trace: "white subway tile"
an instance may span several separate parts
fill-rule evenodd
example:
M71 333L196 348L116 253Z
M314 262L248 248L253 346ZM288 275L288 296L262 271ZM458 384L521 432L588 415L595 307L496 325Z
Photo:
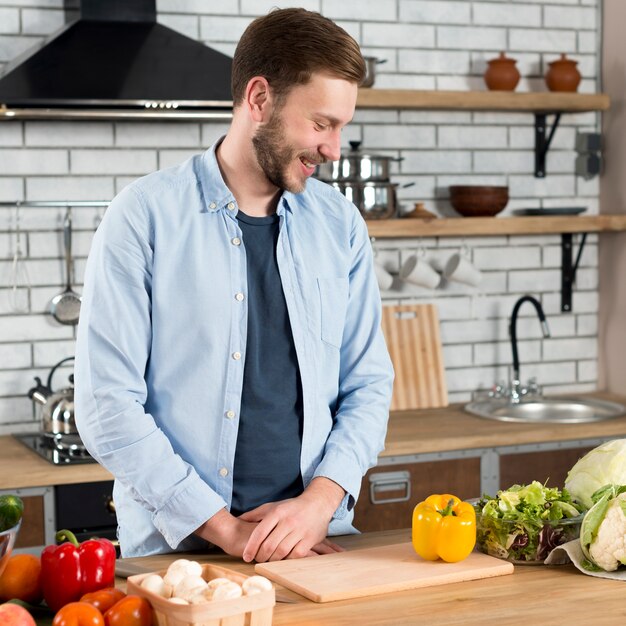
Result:
M431 23L436 24L468 24L470 21L470 3L466 2L434 0L400 0L399 10L400 8L399 19L403 22L415 22L421 24Z
M30 343L7 343L3 344L0 344L0 359L1 369L5 370L9 369L26 368L31 367L32 363L31 354L31 347Z
M404 42L404 45L409 46L423 48L431 48L435 46L435 31L434 27L415 24L366 23L362 24L362 39L360 43L365 46L397 46L399 42Z
M495 341L498 337L497 330L497 324L492 320L479 320L447 321L441 321L441 336L443 343L448 344L473 342L471 343Z
M577 33L577 37L578 43L577 51L580 53L593 53L597 52L598 44L598 39L596 31L583 31Z
M263 0L240 0L242 14L259 15L264 15L268 13L274 8L287 8L295 5L289 1ZM321 0L298 0L297 6L306 10L320 12L329 17L326 12L321 10Z
M63 121L26 121L25 126L25 145L30 146L47 146L60 147L95 146L99 147L113 145L113 124L108 122L91 122L83 121L79 122Z
M465 345L443 346L442 351L444 367L447 369L452 368L468 367L472 366L472 346L469 344Z
M357 12L355 6L351 3L344 0L323 0L323 15L334 20L341 19L346 19L351 20L357 18L362 21L395 21L397 11L396 2L391 0L382 1L378 0L359 0Z
M507 247L505 248L484 248L474 249L473 259L478 268L486 270L493 269L497 270L530 268L538 268L541 264L541 256L539 247Z
M556 197L563 196L569 196L573 194L575 186L575 177L573 176L548 174L546 178L536 178L531 175L511 175L509 178L509 191L511 195L516 196L535 197L544 198L548 196Z
M0 8L0 33L7 34L17 34L20 30L19 12L17 8Z
M370 148L387 148L391 149L404 148L412 148L419 147L426 148L435 146L435 130L433 126L403 125L392 125L380 126L368 125L363 128L364 145Z
M68 172L68 150L46 149L28 149L20 148L18 149L0 149L0 170L3 174L16 175L64 174Z
M0 179L0 202L7 202L20 201L24 199L24 182L22 178L12 177L6 177L2 176Z
M471 169L471 153L464 151L424 151L403 150L402 155L404 160L400 163L403 174L410 174L411 172L422 173L449 173L456 172L461 173Z
M535 270L531 272L513 271L509 272L509 288L514 291L527 291L534 293L548 291L552 291L559 288L561 283L561 279L560 272L555 270Z
M382 74L376 78L376 88L385 89L401 89L424 90L431 90L435 89L436 83L436 78L431 76L404 74Z
M65 176L61 177L29 177L26 181L27 199L32 201L67 200L79 200L110 201L114 194L114 182L111 177L95 176Z
M540 386L568 383L576 380L576 363L563 362L561 363L533 363L523 364L521 371L521 375L525 381L531 378L536 378L537 382Z
M400 122L405 123L414 124L418 123L433 124L468 124L471 120L471 113L466 112L444 111L418 111L400 111Z
M213 2L209 3L204 0L158 0L157 5L157 12L160 13L164 12L179 13L204 14L232 14L234 15L238 13L238 0L220 0L220 2Z
M0 147L17 146L21 146L23 141L22 124L14 122L10 123L4 123L0 124Z
M156 152L152 150L96 149L77 149L70 152L71 170L73 174L132 174L142 175L154 171L157 166Z
M36 341L50 339L60 339L72 337L72 327L59 325L49 314L40 314L38 315L24 315L4 316L2 319L3 323L0 326L0 342L19 341Z
M531 124L531 120L529 120L529 126L525 127L518 126L509 128L510 144L510 148L527 148L534 149L534 128ZM575 146L575 141L576 133L575 129L559 125L553 137L548 154L548 162L553 151L561 149L573 150ZM554 120L553 116L548 116L547 121L550 128Z
M579 361L577 365L578 371L578 381L585 382L590 382L594 383L597 382L598 376L598 364L597 360L587 360L583 361Z
M195 40L198 40L200 34L199 19L197 15L177 15L161 13L157 15L157 22L182 34Z
M598 268L579 268L576 274L576 282L575 289L580 290L597 290L598 286Z
M225 122L212 122L210 123L203 123L201 126L201 145L206 149L227 133L231 123Z
M438 146L442 148L464 148L468 149L485 148L504 148L507 144L507 129L502 127L481 127L439 126L437 130L438 136Z
M0 433L4 435L23 432L37 432L41 427L40 423L34 419L32 402L26 395L17 395L19 396L6 397L0 398Z
M200 146L200 125L196 123L172 122L161 123L157 125L153 122L135 123L116 123L116 137L115 142L117 146L136 148L141 147L155 147L162 148L167 147Z
M592 313L597 314L599 305L597 292L586 291L582 292L574 290L572 297L572 312L577 314L580 313ZM560 289L551 294L542 294L542 299L544 310L547 315L561 315L561 296Z
M544 361L555 361L594 358L597 356L597 337L576 337L569 339L554 339L544 342L543 349L543 357Z
M398 53L398 60L399 70L402 72L421 74L461 73L465 74L468 72L470 64L470 56L468 51L420 50L404 50L400 49Z
M548 6L543 7L544 17L544 26L548 28L570 28L580 30L592 30L596 28L596 20L597 12L595 8L577 7L571 7L564 11L561 7Z
M75 352L75 340L62 340L60 341L41 341L35 344L33 354L35 367L51 367L55 365L63 359L74 356ZM55 374L53 381L53 388L62 387L67 386L67 376L72 373L71 362L69 362L70 367L61 367Z
M512 350L510 341L500 341L493 343L480 343L474 345L474 364L479 366L496 365L501 365L508 366L512 364ZM525 363L533 361L539 361L541 358L541 342L537 341L518 341L518 352L520 363Z
M580 336L592 336L597 337L598 333L598 316L595 314L588 314L586 315L577 315L577 334Z
M437 45L442 48L476 50L505 50L507 47L507 33L505 28L497 28L458 26L437 26Z
M506 368L480 367L469 367L471 368L450 369L446 370L446 381L449 392L468 391L468 392L481 389L487 389L492 387L495 381L505 377L506 372Z
M200 16L200 36L202 40L213 42L214 41L229 42L234 43L238 42L245 30L253 19L246 17L232 17L210 16L208 17Z
M511 28L509 31L509 46L513 55L513 51L528 51L545 52L566 53L573 53L576 49L576 32L572 30L526 29Z
M472 23L480 25L530 27L537 27L541 26L541 7L529 4L515 5L508 3L504 5L494 5L491 1L490 3L480 2L474 2L472 5L473 10L472 17Z
M42 10L38 9L22 9L21 13L22 31L23 34L39 35L48 35L59 29L66 23L65 12L62 10L51 9L53 10Z

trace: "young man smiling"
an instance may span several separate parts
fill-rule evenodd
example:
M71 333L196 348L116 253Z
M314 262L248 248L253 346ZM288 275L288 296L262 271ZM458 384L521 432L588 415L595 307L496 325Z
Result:
M233 122L226 136L204 153L174 168L152 174L128 186L112 203L95 237L88 263L78 336L76 370L77 424L86 447L116 478L114 491L123 557L216 545L231 554L261 561L300 557L341 550L326 536L352 532L352 511L363 474L374 464L384 444L393 373L380 328L380 302L366 227L356 208L334 189L311 178L317 164L340 157L340 130L351 120L365 66L356 41L330 20L302 9L284 9L253 21L244 34L233 57Z

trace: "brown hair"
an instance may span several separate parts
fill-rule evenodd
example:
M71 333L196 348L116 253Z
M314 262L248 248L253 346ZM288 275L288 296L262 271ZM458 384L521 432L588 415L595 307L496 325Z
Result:
M231 88L235 107L243 100L248 82L253 76L262 76L266 78L278 103L282 102L293 86L307 84L314 72L323 72L359 84L363 81L367 69L358 44L347 32L332 21L318 13L299 8L273 9L269 14L256 19L247 27L236 48L232 66Z

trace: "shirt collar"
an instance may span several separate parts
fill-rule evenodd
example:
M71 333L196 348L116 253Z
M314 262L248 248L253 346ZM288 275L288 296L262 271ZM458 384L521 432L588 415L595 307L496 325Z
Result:
M199 177L201 184L205 201L202 212L214 212L226 207L231 203L236 203L234 196L224 181L219 167L216 155L216 151L223 140L225 136L222 136L208 149L205 152L202 157L202 170ZM277 207L277 214L280 215L286 210L293 214L293 209L297 204L297 196L291 192L284 190L280 198Z

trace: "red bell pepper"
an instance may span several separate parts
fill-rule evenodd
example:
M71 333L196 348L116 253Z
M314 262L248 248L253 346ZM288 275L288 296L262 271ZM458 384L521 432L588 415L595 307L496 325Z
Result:
M56 535L56 541L65 543L45 547L41 553L42 583L44 599L49 607L55 612L68 603L78 601L84 594L114 585L116 552L112 543L106 539L90 539L79 544L74 534L67 530L61 530Z

